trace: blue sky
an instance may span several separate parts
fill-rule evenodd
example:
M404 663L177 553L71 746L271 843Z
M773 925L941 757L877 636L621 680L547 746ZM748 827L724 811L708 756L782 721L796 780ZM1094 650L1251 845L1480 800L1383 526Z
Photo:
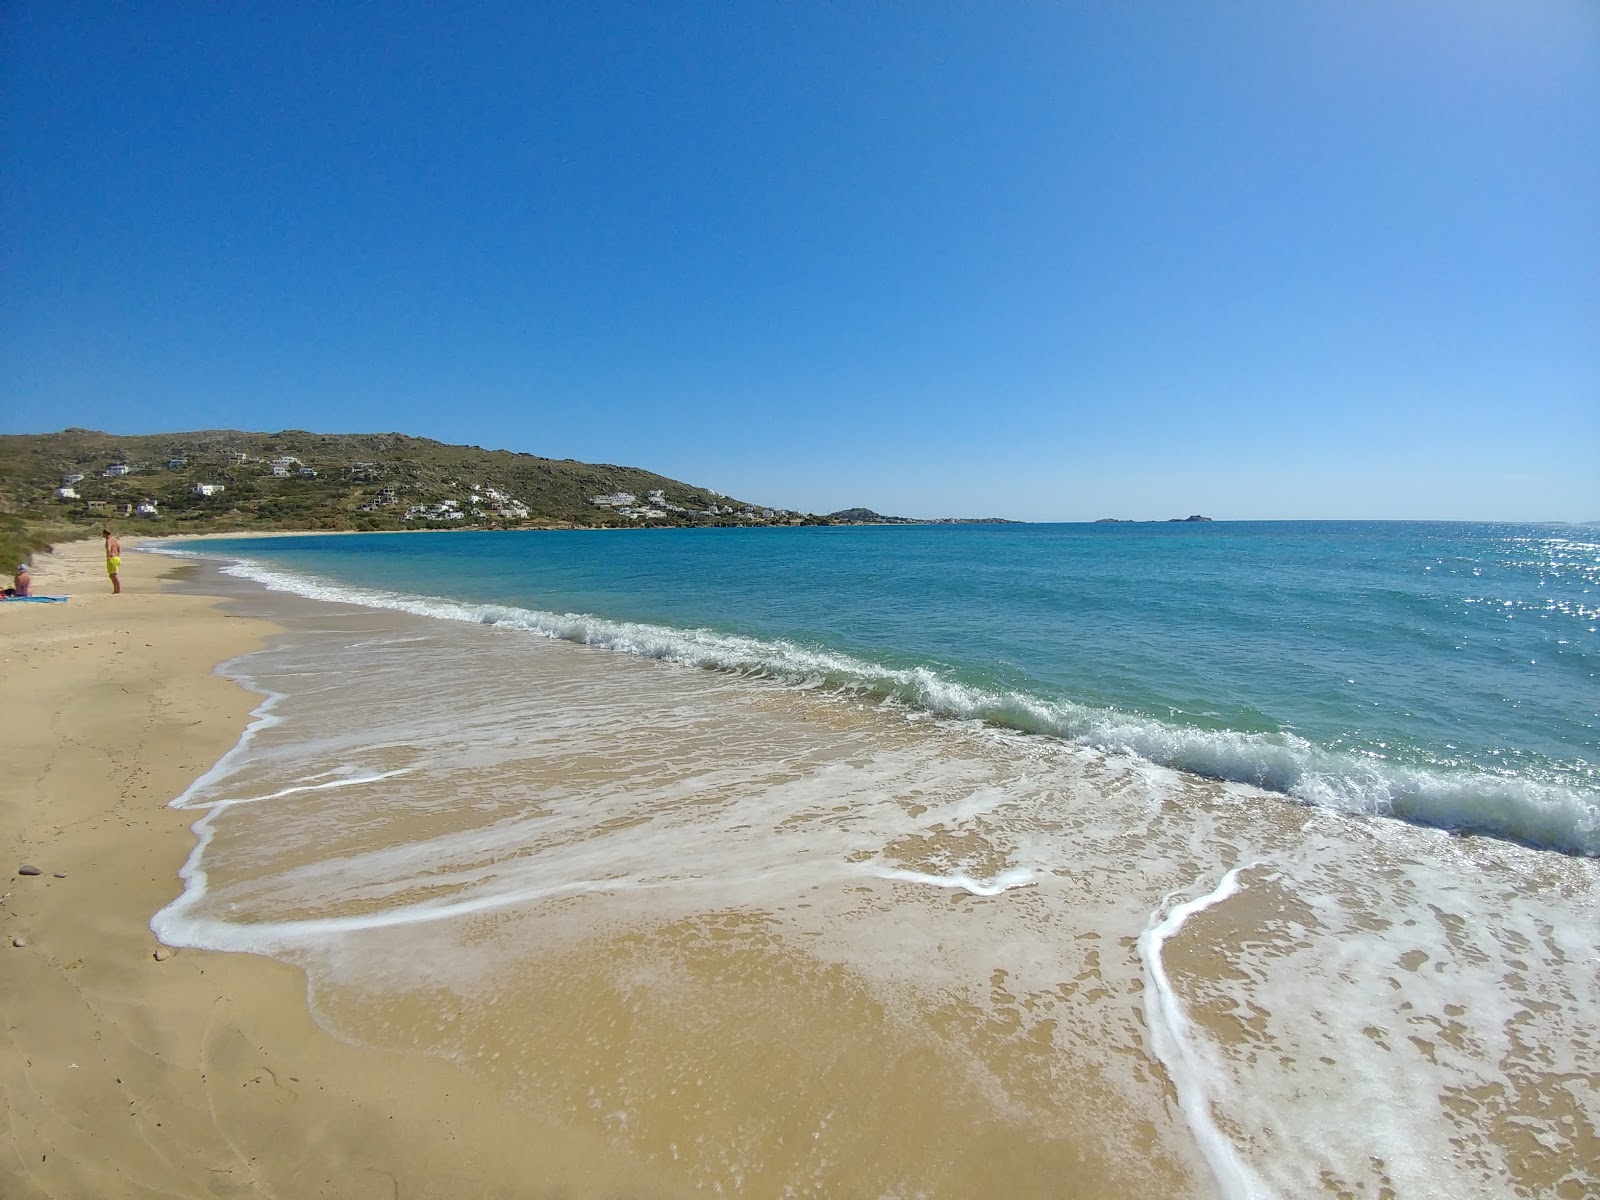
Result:
M76 425L133 433L209 427L388 432L650 468L762 502L818 512L858 504L905 515L1005 515L1037 520L1121 517L1600 519L1600 4L1569 2L713 4L72 4L12 0L0 12L0 432L36 432Z

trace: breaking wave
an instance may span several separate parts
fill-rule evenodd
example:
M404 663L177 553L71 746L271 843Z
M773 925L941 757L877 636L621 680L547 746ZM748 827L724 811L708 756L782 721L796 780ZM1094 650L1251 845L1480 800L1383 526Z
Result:
M696 667L854 695L946 717L1053 737L1105 752L1128 755L1199 776L1260 787L1302 803L1347 812L1388 817L1447 830L1476 833L1579 856L1600 856L1600 796L1560 784L1486 772L1413 766L1335 751L1290 733L1202 729L1020 691L988 689L952 679L929 667L894 667L828 649L698 629L688 629L353 587L240 559L222 568L227 574L308 598L395 610L432 618L495 625L541 636ZM163 547L156 552L200 558L200 552Z

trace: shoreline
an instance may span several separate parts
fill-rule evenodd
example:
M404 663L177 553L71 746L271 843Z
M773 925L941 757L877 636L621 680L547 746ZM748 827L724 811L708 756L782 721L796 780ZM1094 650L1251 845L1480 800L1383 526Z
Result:
M748 687L486 625L263 591L186 559L124 558L129 595L109 601L95 545L82 544L77 582L41 563L41 591L91 587L75 604L0 610L12 685L36 685L36 745L18 735L26 768L0 807L43 877L9 881L8 906L107 879L68 914L40 913L12 961L44 949L48 971L0 975L6 1023L0 1102L13 1138L0 1152L0 1195L641 1195L825 1177L833 1195L880 1194L914 1178L927 1194L962 1195L1008 1175L1017 1194L1203 1194L1206 1174L1174 1105L1207 1094L1239 1128L1240 1153L1303 1132L1292 1114L1249 1098L1275 1095L1290 1062L1296 1088L1388 1106L1379 1081L1422 1071L1442 1095L1461 1077L1500 1077L1516 1120L1544 1120L1570 1077L1534 1055L1488 1058L1474 1047L1506 1002L1526 1008L1526 1045L1592 1045L1588 987L1567 934L1539 954L1534 928L1571 931L1594 876L1585 862L1531 860L1516 849L1269 804L1176 772L1107 777L1108 763L1030 742L1027 754L762 683ZM281 962L190 948L157 962L146 920L182 891L177 871L195 842L182 828L208 804L275 795L281 782L347 777L358 765L376 790L303 788L287 803L243 806L216 822L207 916L242 935L174 943L279 950L250 930L327 916L358 918L349 929ZM1391 1137L1333 1154L1423 1195L1446 1131L1397 1111ZM1165 978L1202 1041L1227 1052L1227 1069L1176 1080L1148 1031L1183 1023L1138 1001ZM1567 1151L1527 1155L1487 1109L1473 1118L1520 1180L1552 1186L1562 1161L1592 1161L1592 1122L1581 1102L1568 1113ZM274 692L289 698L231 776L194 789L194 813L163 808L239 740L247 709ZM485 914L445 922L361 921L372 905L447 901L457 891ZM59 881L41 849L66 844L101 825L94 864ZM1332 1014L1303 1033L1283 983L1314 979ZM1249 882L1225 904L1172 908L1232 864ZM204 753L160 756L161 736L215 716ZM1236 1020L1246 998L1278 1046L1266 1077L1254 1078L1259 1031ZM267 636L272 647L231 673L251 694L207 668ZM139 772L115 808L107 752ZM1059 834L1024 816L1043 802L1074 822ZM1152 954L1134 950L1137 929L1168 931ZM1456 915L1505 911L1469 936ZM1299 940L1279 937L1286 907L1305 925ZM1375 906L1365 883L1379 871L1391 882ZM972 813L969 797L993 792L1004 805ZM428 722L441 697L475 698ZM1296 1169L1269 1154L1259 1161L1282 1180ZM183 582L145 596L152 575Z
M1295 747L1293 728L1219 728L1113 706L1098 712L1109 731L1083 733L1043 695L1019 713L1009 705L1016 696L997 689L955 689L956 699L926 696L897 669L845 652L820 651L826 668L854 671L859 693L908 703L940 718L968 719L1118 755L1208 781L1363 820L1389 820L1450 835L1483 836L1533 851L1592 858L1597 855L1592 833L1574 815L1587 796L1562 780L1540 794L1538 782L1515 794L1516 804L1486 815L1474 806L1481 794L1498 790L1500 780L1476 763L1455 770L1428 760L1385 762L1369 771L1365 758L1332 750L1321 760ZM522 608L515 602L412 590L413 584L363 586L306 571L297 583L251 573L254 567L271 568L271 563L245 558L245 576L285 594L456 620L482 620L528 629L540 635L718 671L755 669L786 678L815 667L761 654L784 645L781 637L722 640L665 618L621 619L586 610ZM1380 805L1370 774L1390 789ZM1298 785L1326 775L1332 782L1317 782L1323 793ZM642 649L634 633L642 629L648 644ZM300 536L260 532L249 537ZM1290 738L1287 747L1271 739Z
M494 1194L664 1192L581 1131L543 1128L499 1093L445 1060L349 1045L323 1031L308 1008L305 976L298 968L257 955L163 948L148 927L153 914L183 891L179 871L194 847L194 814L167 806L237 742L260 698L213 671L217 664L263 645L276 631L268 622L229 615L218 597L173 594L163 582L194 565L147 555L124 561L122 597L111 596L97 543L64 543L35 562L38 593L71 593L67 605L8 605L0 610L0 662L16 704L0 738L11 772L0 805L7 831L0 978L0 1116L10 1135L0 1149L0 1192L9 1198L107 1196Z
M471 620L440 623L421 613L274 593L248 605L313 638L252 660L251 679L290 698L261 742L294 758L247 771L197 799L271 795L287 778L310 782L355 769L393 782L240 809L220 822L208 916L233 936L194 943L261 946L328 917L352 919L338 949L305 955L325 1025L365 1044L451 1053L477 1075L607 1133L672 1179L762 1181L755 1195L828 1171L831 1195L964 1195L1006 1176L1015 1194L1207 1194L1184 1109L1216 1104L1244 1159L1282 1182L1300 1169L1270 1151L1316 1119L1290 1098L1348 1096L1395 1119L1376 1144L1350 1139L1324 1161L1374 1185L1426 1196L1438 1161L1466 1194L1493 1194L1447 1146L1448 1129L1391 1104L1399 1080L1421 1077L1442 1097L1462 1078L1497 1078L1516 1120L1538 1120L1563 1098L1564 1076L1532 1056L1481 1054L1506 1003L1548 1015L1526 1045L1589 1045L1592 1008L1567 938L1538 957L1533 927L1570 930L1595 877L1588 862L1533 858L1519 848L1274 803L1173 771L1108 778L1117 765L1032 742L1021 752L761 682L747 686ZM1531 1190L1552 1189L1564 1162L1592 1161L1585 1108L1571 1109L1567 1151L1523 1152L1486 1107L1469 1121ZM1225 1057L1205 1071L1153 1054L1152 1029L1181 1030ZM1242 867L1245 887L1203 910L1172 906ZM1026 817L1042 801L1074 823L1059 839ZM434 922L410 918L458 896L476 909ZM1458 914L1505 912L1462 944ZM1162 979L1184 1009L1141 1002ZM965 807L977 794L1007 797L992 814ZM1148 954L1136 951L1138 930L1168 930ZM1279 1194L1321 1194L1309 1175ZM1298 983L1322 1010L1305 1023ZM937 764L932 775L905 774L907 761ZM1558 879L1574 905L1548 895Z

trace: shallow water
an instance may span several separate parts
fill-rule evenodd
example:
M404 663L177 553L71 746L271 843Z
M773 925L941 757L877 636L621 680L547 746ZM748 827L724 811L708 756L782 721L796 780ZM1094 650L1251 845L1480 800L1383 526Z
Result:
M1233 523L1203 525L924 527L383 535L204 544L252 560L239 570L276 588L470 621L486 621L625 652L845 692L1049 736L1227 781L1250 783L1314 804L1493 834L1572 853L1600 854L1600 544L1589 531L1563 527L1385 523Z
M1157 1195L1583 1196L1599 1190L1600 861L1304 804L1259 788L1186 774L1133 755L946 715L883 695L690 667L485 624L257 595L289 628L280 642L227 668L270 698L247 740L181 800L205 816L185 895L152 923L165 941L270 953L306 966L318 1018L343 1037L450 1056L541 1113L596 1129L676 1190L780 1196Z

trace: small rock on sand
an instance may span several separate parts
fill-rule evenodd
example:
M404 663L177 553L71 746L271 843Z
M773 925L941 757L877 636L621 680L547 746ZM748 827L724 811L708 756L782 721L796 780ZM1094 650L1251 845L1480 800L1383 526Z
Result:
M31 864L24 864L18 869L18 874L22 876L37 876L42 874L40 868Z
M167 947L161 947L154 951L153 957L157 962L169 960L173 956L174 951Z
M64 879L68 876L66 872L54 872L54 878L59 879Z
M27 939L23 936L19 935L12 938L12 945L19 948L24 947L28 944Z

